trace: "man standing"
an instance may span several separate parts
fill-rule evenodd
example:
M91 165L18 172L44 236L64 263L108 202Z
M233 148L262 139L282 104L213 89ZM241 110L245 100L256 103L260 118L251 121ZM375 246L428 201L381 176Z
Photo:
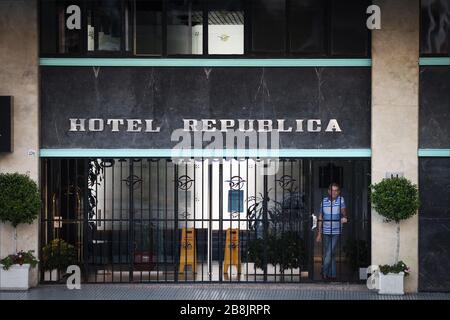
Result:
M317 242L321 242L323 237L323 259L322 278L325 280L336 280L336 269L335 250L342 231L342 225L347 223L347 211L344 199L340 194L340 186L336 183L332 183L328 189L328 197L325 197L321 202L320 212L318 226L318 231L316 239Z

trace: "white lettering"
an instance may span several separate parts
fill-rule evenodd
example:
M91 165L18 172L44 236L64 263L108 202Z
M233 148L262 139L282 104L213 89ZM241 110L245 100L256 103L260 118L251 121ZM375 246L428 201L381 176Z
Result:
M142 126L142 121L139 119L127 119L127 132L140 132L142 129L141 124Z
M208 132L216 131L216 128L213 126L216 124L216 120L212 119L205 119L203 120L202 121L203 127L203 131Z
M254 131L254 129L253 124L254 120L250 120L238 119L239 129L237 130L244 132ZM245 129L245 125L246 121L248 124L248 129Z
M277 120L278 126L278 131L281 132L292 132L292 127L290 127L287 129L284 128L284 126L285 120Z
M119 130L119 124L122 125L123 125L124 122L123 119L108 119L107 121L107 125L111 125L112 127L112 132L118 132Z
M331 119L328 124L327 128L326 128L325 132L342 132L342 131L336 119Z
M307 131L310 132L320 132L321 130L321 120L317 119L312 119L307 121Z
M96 132L105 130L104 129L104 120L102 119L90 119L89 122L89 131Z
M85 123L86 119L72 119L71 117L70 122L70 132L77 131L85 131Z
M265 119L260 120L248 119L240 119L236 120L232 119L222 119L218 120L214 119L183 119L183 126L182 130L185 132L221 132L225 133L229 131L250 132L259 132L259 133L276 131L280 133L299 132L342 132L342 129L337 119L331 119L327 120L325 129L325 123L322 130L322 119L299 119L291 120L279 119L275 120ZM105 122L111 132L119 132L123 130L130 132L137 132L156 133L161 132L161 126L158 126L153 119L108 119L94 118L90 119L80 118L69 118L70 125L69 132L86 132L84 131L98 132L105 131Z
M258 132L268 132L272 131L272 120L257 120L258 124Z
M221 131L223 132L227 132L229 128L230 129L233 129L235 124L235 121L231 119L223 119L225 120L220 120L221 126Z
M160 128L161 129L159 126L155 128L153 128L153 120L146 119L148 120L145 120L146 125L146 129L145 132L160 132Z
M198 121L194 119L183 119L184 125L184 131L198 131L197 129Z
M303 121L305 120L301 119L297 119L296 122L297 127L296 132L303 132Z

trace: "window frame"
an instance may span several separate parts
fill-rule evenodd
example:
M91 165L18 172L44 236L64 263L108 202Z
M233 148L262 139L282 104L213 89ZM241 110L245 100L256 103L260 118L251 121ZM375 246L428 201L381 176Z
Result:
M328 20L328 37L329 41L327 51L327 56L331 57L340 58L362 58L366 57L371 58L371 47L372 33L367 28L366 34L366 38L367 44L365 50L365 54L361 55L357 54L332 54L333 42L334 38L332 36L332 24L333 26L332 19L332 6L331 2L334 0L327 0ZM366 1L366 5L370 5L374 2L371 0L360 0L362 1Z
M121 3L121 39L120 50L116 51L95 50L98 46L98 27L94 20L94 26L97 33L95 39L94 51L87 51L87 23L88 3L94 2L96 7L98 3L96 1L88 0L81 0L82 25L81 32L82 36L81 53L46 53L42 52L42 34L39 32L39 56L45 58L56 58L60 57L71 58L160 58L209 59L207 58L222 59L238 59L269 58L299 59L322 58L371 58L371 32L367 29L367 42L365 54L357 54L353 55L349 54L331 54L332 39L331 32L331 18L332 14L331 10L331 0L325 0L325 19L326 23L325 28L325 52L292 52L290 44L290 24L289 9L292 0L285 0L285 26L284 30L285 34L285 52L252 51L251 47L252 27L251 4L253 0L243 0L244 6L244 50L243 54L210 54L208 51L208 12L209 14L208 0L198 0L202 2L203 22L203 50L202 54L167 54L167 28L168 0L162 0L162 54L136 54L136 30L135 26L136 4L136 0L119 0ZM125 8L128 2L132 11L130 14L131 23L130 24L132 39L130 39L131 51L126 51L125 36L126 27L124 22L125 20ZM46 0L41 0L38 5L40 27L42 22L42 10L44 9L42 3ZM428 56L447 56L445 55L425 55ZM367 0L369 6L373 1ZM60 34L57 32L57 42Z
M161 54L143 53L137 53L136 34L136 15L137 11L136 0L133 0L131 6L133 8L132 17L133 20L131 24L133 29L132 32L133 36L132 43L132 49L131 51L133 56L139 58L144 57L155 58L164 57L167 50L167 44L164 40L167 36L167 20L166 9L167 5L165 0L161 0L161 9L162 7L161 16L161 23L162 21L161 30L162 36L161 50Z

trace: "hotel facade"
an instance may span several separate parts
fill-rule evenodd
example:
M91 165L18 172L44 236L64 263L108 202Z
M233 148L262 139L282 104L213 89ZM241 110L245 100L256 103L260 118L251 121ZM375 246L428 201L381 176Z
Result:
M74 246L84 283L287 282L321 282L324 243L316 240L318 215L331 183L339 184L349 219L342 227L336 250L336 282L365 283L359 269L374 264L393 264L396 241L395 225L387 222L370 207L370 185L388 177L403 176L419 186L421 206L417 215L401 223L400 258L412 269L404 284L406 291L450 291L450 125L450 0L252 0L41 0L0 0L0 58L1 134L0 173L15 172L27 174L40 185L43 210L34 224L18 226L18 249L40 251L49 242L59 238ZM0 224L0 256L13 253L14 229L5 223ZM33 284L56 282L40 267L33 270Z

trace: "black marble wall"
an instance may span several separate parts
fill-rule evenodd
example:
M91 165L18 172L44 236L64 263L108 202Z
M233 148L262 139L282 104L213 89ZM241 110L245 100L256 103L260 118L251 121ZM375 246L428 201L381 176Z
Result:
M106 67L41 67L41 148L171 148L174 144L170 139L171 130L182 127L182 118L207 119L284 119L290 124L297 119L321 119L323 123L321 133L281 133L281 148L370 148L370 107L371 93L370 68L200 68ZM130 118L153 119L161 126L161 133L135 133L103 131L79 133L69 132L69 118ZM328 119L337 119L342 130L339 134L324 132Z
M450 262L450 158L421 158L419 164L419 182L421 202L421 207L419 211L419 290L424 291L450 291L450 274L449 270Z
M419 144L420 148L441 148L446 149L450 148L450 66L429 66L420 68L420 90L419 139Z

